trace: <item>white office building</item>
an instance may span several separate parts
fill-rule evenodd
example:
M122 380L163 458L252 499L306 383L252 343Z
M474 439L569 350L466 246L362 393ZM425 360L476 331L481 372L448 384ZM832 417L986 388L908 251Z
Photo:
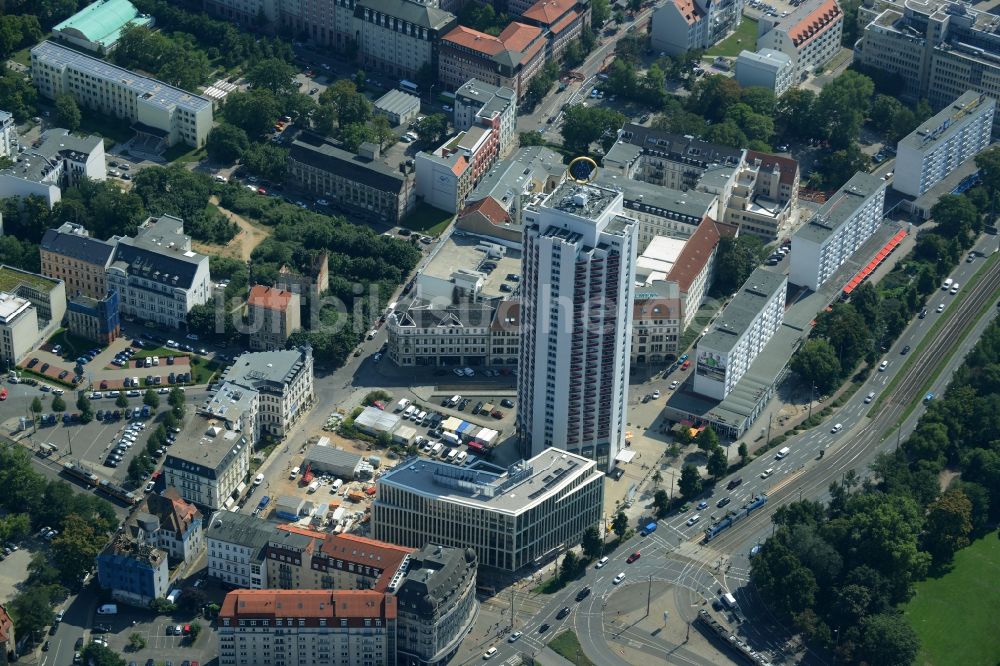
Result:
M39 332L37 311L28 300L11 293L0 292L0 360L6 367L14 367L33 347L37 341Z
M416 459L400 464L378 479L376 500L372 507L372 535L376 539L415 548L428 543L475 550L480 566L511 572L540 563L550 556L579 543L585 530L600 521L603 504L603 477L594 461L550 447L529 460L522 460L504 469L480 460L470 466L460 467L441 461Z
M660 5L653 13L650 32L653 51L663 51L670 55L678 55L694 49L707 49L726 37L738 28L741 22L744 3L743 0L724 0L720 2L714 2L710 0L671 0Z
M918 197L922 195L964 163L989 146L993 120L996 108L996 100L978 92L968 91L898 142L893 188L901 193Z
M132 122L132 128L141 134L168 146L181 142L197 147L204 145L213 123L213 106L210 100L51 42L45 41L31 49L31 70L33 82L41 95L52 100L61 94L71 94L80 106L110 116Z
M886 182L868 173L858 172L820 208L812 218L796 232L792 239L789 282L817 291L855 251L876 231L882 219L884 206Z
M624 443L637 248L639 221L624 214L622 192L591 184L583 186L567 180L539 204L530 205L523 213L525 227L522 260L521 352L519 361L517 425L523 457L531 457L552 446L595 460L602 471L610 468Z
M211 511L230 508L235 502L232 495L244 480L249 471L250 454L253 446L245 435L246 427L230 428L220 420L199 415L192 416L167 452L163 468L167 486L176 488L184 500Z
M165 215L148 219L134 238L123 237L110 239L117 244L107 270L108 289L119 292L120 313L157 326L176 329L186 325L187 313L195 306L207 303L211 293L211 280L209 270L209 257L195 252L191 249L190 238L183 233L183 222L178 218Z
M751 275L713 324L713 328L698 343L695 354L696 362L694 385L694 392L719 400L724 399L733 389L782 324L788 281L785 275L758 268Z
M740 53L736 61L735 76L741 87L763 87L773 91L776 97L783 95L794 83L795 66L792 60L788 55L772 49L763 48L755 52L744 50Z
M275 531L274 525L258 517L226 511L219 511L212 516L206 531L208 576L230 588L245 589L264 589L268 588L267 561L267 546Z
M17 153L19 144L15 121L12 114L6 111L0 111L0 157L11 157Z
M757 45L758 49L769 49L783 53L791 59L795 68L795 76L800 79L826 64L840 50L844 20L844 13L836 0L805 0L786 16L774 18L765 15L759 20Z
M37 196L43 199L51 209L61 198L61 188L74 185L84 178L97 181L104 181L107 175L103 139L97 135L81 136L73 135L67 129L54 128L42 132L38 145L18 149L16 133L11 140L4 137L4 142L15 141L10 147L14 150L9 156L13 164L0 172L0 198Z

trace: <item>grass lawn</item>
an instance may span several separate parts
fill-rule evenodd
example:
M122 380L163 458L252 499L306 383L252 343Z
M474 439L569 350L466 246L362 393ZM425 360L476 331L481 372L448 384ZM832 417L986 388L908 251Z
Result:
M940 578L926 580L917 584L915 597L903 607L904 613L920 637L923 646L916 662L922 665L961 664L965 666L994 666L1000 653L1000 632L996 631L996 612L1000 605L1000 585L995 584L1000 578L1000 532L993 532L957 553L952 571Z
M165 151L163 157L169 162L185 163L198 162L208 155L204 147L198 148L193 148L186 144L179 142Z
M10 60L11 60L26 67L30 67L30 49L33 47L27 47L18 51L17 51L10 56Z
M549 578L545 581L532 589L532 593L537 594L552 594L558 592L566 587L566 583L561 576L554 576Z
M81 107L81 124L77 133L86 134L98 134L106 139L105 146L108 147L108 141L117 144L129 141L136 134L130 128L128 122L111 116L102 116Z
M413 212L404 220L401 226L431 236L437 236L443 232L454 216L450 213L435 208L421 201L416 207Z
M705 56L713 58L717 56L736 57L743 49L755 52L758 22L744 16L737 31L705 52Z
M198 385L210 383L216 376L222 368L221 364L215 361L210 361L197 356L192 356L190 360L192 371L192 383Z
M571 631L565 631L548 643L549 647L572 663L578 666L596 666L583 652L575 632Z
M95 348L102 348L103 346L90 340L75 335L71 333L66 329L60 329L50 337L47 343L51 345L61 345L63 349L63 358L69 361L73 361L88 350Z

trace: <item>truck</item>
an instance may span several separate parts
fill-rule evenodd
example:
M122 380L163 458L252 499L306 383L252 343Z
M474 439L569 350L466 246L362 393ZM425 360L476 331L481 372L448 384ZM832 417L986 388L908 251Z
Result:
M645 526L640 532L643 537L657 530L657 522L653 521L645 525Z
M727 592L720 597L722 602L729 610L734 611L738 610L738 606L735 598L732 594Z
M452 445L457 446L461 442L460 438L455 434L447 431L442 433L441 437L442 441Z

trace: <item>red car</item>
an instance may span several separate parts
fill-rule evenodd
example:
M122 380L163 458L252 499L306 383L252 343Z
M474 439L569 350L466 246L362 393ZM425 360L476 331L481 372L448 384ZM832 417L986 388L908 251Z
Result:
M681 369L683 371L687 370L690 366L690 360L687 360L682 364Z
M636 551L627 558L626 562L630 564L637 560L641 557L641 553L638 551Z
M262 187L258 187L257 192L257 193L261 195L265 195L267 194L266 190Z

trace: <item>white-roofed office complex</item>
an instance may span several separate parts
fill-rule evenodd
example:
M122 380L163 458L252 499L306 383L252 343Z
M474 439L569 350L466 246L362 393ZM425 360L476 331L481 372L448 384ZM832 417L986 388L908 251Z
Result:
M212 126L213 114L212 102L207 99L51 42L45 41L31 49L32 79L40 94L52 100L63 93L72 95L81 107L130 121L138 131L160 137L168 146L180 142L199 147L203 145Z
M599 522L603 504L603 477L594 461L551 447L529 460L522 460L505 469L480 461L466 468L419 457L401 464L377 480L378 491L372 514L373 535L375 539L410 547L420 547L429 543L475 550L481 566L512 572L544 560L548 556L579 543L585 529Z

